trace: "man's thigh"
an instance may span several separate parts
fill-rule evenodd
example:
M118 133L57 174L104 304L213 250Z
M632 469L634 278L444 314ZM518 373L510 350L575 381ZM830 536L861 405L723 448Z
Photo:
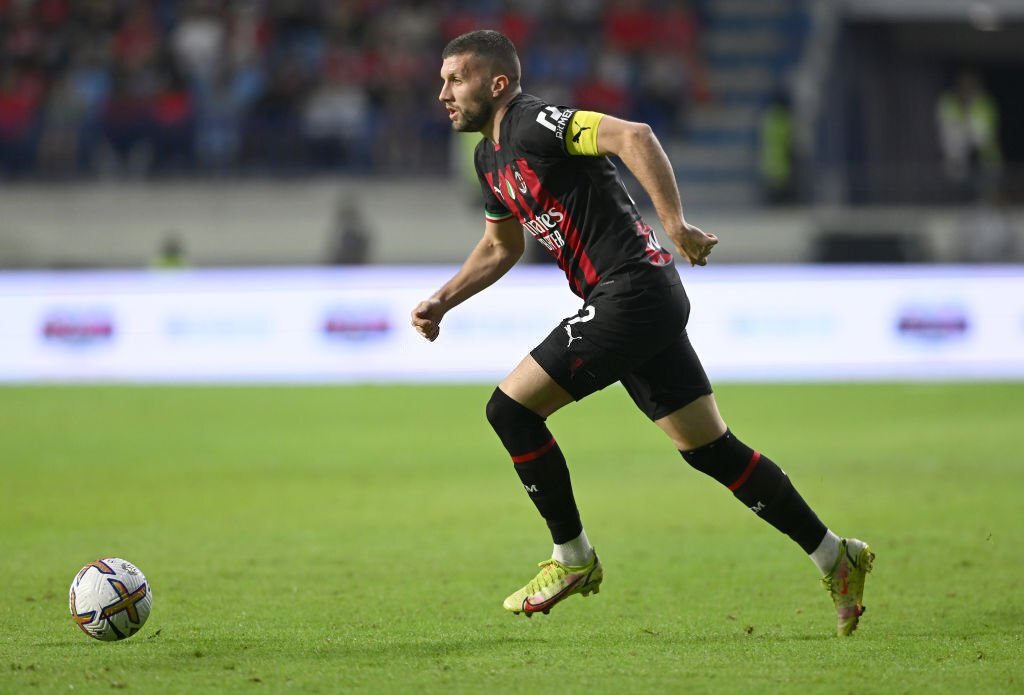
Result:
M598 296L587 301L575 316L566 317L530 354L548 376L575 400L579 400L620 380L674 343L684 330L689 308L682 286L641 289L620 294Z
M573 396L555 382L533 357L528 355L517 366L498 386L509 397L542 417L546 418L565 405L573 401Z
M658 353L623 376L621 382L639 409L656 422L702 397L712 393L712 387L704 369L684 329L675 339Z

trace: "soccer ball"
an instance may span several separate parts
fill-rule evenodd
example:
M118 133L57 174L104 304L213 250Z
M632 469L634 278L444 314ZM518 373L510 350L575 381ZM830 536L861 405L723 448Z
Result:
M124 559L110 557L90 562L79 571L72 583L69 592L70 613L77 625L88 635L101 641L114 641L130 637L140 630L150 614L152 602L152 592L144 575L138 568Z

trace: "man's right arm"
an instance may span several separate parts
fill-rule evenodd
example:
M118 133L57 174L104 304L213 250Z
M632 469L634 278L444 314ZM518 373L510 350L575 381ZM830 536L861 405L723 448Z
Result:
M412 313L412 325L426 340L434 341L439 333L441 320L448 311L494 283L511 269L523 254L525 243L522 227L513 216L499 221L487 220L483 236L454 277L428 299L419 303Z
M597 129L596 152L602 155L613 154L619 157L649 195L662 225L680 253L693 265L706 265L709 253L718 242L716 235L706 233L685 220L679 192L671 164L665 152L650 127L645 124L626 121L606 115L601 119Z

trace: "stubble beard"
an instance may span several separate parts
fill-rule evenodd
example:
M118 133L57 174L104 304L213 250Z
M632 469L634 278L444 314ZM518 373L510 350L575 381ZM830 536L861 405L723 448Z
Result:
M460 109L460 114L462 119L461 123L453 121L452 126L453 130L460 132L480 132L492 118L494 113L494 108L493 103L482 97L476 100L471 104L464 108Z

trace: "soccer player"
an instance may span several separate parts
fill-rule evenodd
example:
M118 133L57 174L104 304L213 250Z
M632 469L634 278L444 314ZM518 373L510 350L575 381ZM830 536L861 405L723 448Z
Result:
M510 455L523 486L549 527L554 547L537 576L505 599L503 608L516 614L545 613L570 595L598 593L605 571L583 528L565 459L545 420L562 407L620 381L637 406L666 433L689 464L724 485L753 512L797 543L817 566L836 605L839 635L852 634L861 614L865 578L875 556L863 541L838 537L822 523L794 487L786 473L765 455L750 448L728 429L719 412L709 382L685 332L690 307L672 258L640 215L608 155L617 155L649 195L662 226L680 255L692 265L704 266L718 239L686 221L671 164L649 126L598 113L551 105L521 91L519 59L511 40L497 32L482 29L454 38L443 50L439 99L448 111L453 130L484 135L473 156L484 196L485 224L483 236L454 277L411 312L412 325L429 342L437 339L444 314L501 278L524 253L524 229L553 256L583 304L577 314L562 321L496 388L486 406L486 416Z

